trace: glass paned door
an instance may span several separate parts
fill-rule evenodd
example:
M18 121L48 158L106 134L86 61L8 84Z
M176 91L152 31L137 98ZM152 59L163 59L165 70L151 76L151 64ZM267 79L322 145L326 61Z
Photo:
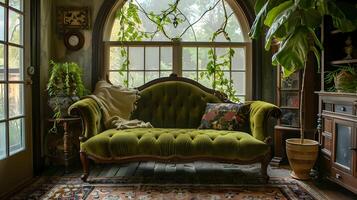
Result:
M25 97L24 84L24 19L23 0L7 0L0 4L0 159L3 159L15 154L25 149L25 125L24 98Z
M31 126L31 79L25 72L25 67L30 65L30 52L29 48L30 38L30 0L0 0L0 196L5 193L11 191L30 180L33 175L31 137L32 139Z

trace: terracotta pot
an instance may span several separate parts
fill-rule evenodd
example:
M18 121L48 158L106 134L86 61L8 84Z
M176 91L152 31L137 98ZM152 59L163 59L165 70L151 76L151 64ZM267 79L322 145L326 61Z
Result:
M302 180L306 180L310 179L309 173L314 165L318 155L318 142L313 140L308 139L304 139L304 141L302 144L300 138L293 138L291 139L287 139L286 142L286 151L290 166L292 170L291 176L296 179Z

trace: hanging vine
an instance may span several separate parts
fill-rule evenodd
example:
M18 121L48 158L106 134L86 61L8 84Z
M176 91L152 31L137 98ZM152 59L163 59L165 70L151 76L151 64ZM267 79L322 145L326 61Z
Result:
M174 40L178 38L182 38L185 33L189 30L192 30L195 42L197 40L196 33L193 27L196 24L209 12L216 8L221 2L224 12L224 20L221 25L212 35L210 39L211 42L215 42L218 36L222 35L228 42L232 42L226 29L229 18L234 14L232 13L228 14L226 9L225 0L218 0L200 15L197 20L191 22L188 18L179 8L180 0L176 0L173 4L168 3L168 8L157 13L146 11L140 3L136 0L129 0L123 7L117 11L116 16L117 20L119 20L120 28L118 35L118 40L123 42L126 41L141 41L144 39L148 39L153 40L157 33L162 33L164 37L170 40ZM224 71L231 71L231 62L235 53L234 49L230 48L222 55L218 56L214 48L211 48L208 52L208 57L209 61L206 68L208 70L200 73L201 78L205 77L212 80L212 88L222 92L226 93L231 100L239 102L234 87L233 81L225 76ZM119 54L124 60L119 71L120 75L124 76L124 71L128 71L129 62L127 50L123 44ZM155 30L151 32L142 31L142 22L139 16L139 12L143 13L151 22L155 24ZM164 27L172 24L175 28L184 23L189 24L181 33L174 36L170 36ZM124 83L128 88L128 81L126 77Z

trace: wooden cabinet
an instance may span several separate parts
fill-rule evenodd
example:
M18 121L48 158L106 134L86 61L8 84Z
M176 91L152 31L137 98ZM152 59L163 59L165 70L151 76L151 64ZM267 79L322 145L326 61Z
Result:
M274 157L272 160L271 164L278 165L286 160L287 162L285 148L285 140L289 138L296 138L300 137L300 123L299 125L300 118L299 114L300 102L300 95L302 79L302 71L298 71L286 78L284 78L280 67L278 68L277 83L277 99L276 103L280 108L282 112L282 117L279 119L274 131ZM313 93L319 89L319 78L316 72L317 70L314 62L307 62L308 66L306 76L307 84L305 84L305 94L303 111L305 114L304 122L305 126L305 137L311 139L315 139L317 122L317 112L318 114L317 106L318 102L317 95Z
M357 193L357 117L356 113L357 107L357 94L323 92L319 92L320 109L319 140L321 148L319 165L321 175L339 184L356 193Z
M321 38L323 43L324 49L322 53L321 80L321 91L318 92L319 98L319 123L318 123L320 150L320 158L318 164L320 174L330 180L339 184L357 194L357 155L356 151L357 145L357 117L356 113L357 107L357 88L353 89L347 93L336 89L336 83L326 82L326 75L329 71L333 71L347 65L357 70L357 31L347 33L343 33L333 27L331 18L325 17L321 32ZM351 8L355 7L357 13L357 7L351 4Z

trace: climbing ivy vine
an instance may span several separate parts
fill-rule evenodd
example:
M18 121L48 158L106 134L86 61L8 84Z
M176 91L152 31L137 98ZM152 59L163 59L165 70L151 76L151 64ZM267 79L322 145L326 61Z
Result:
M116 12L116 19L119 21L120 27L118 34L118 41L141 41L144 39L154 40L153 39L157 33L161 33L168 39L172 41L173 40L181 39L182 37L188 30L192 30L195 41L197 41L197 37L193 26L197 23L209 12L221 4L224 10L224 20L219 28L213 32L210 41L215 42L218 36L222 36L229 42L231 42L231 38L226 30L229 18L234 14L232 13L228 14L225 6L225 0L218 0L200 15L196 21L191 22L178 6L181 0L176 0L173 4L168 3L168 8L157 13L146 11L137 0L128 0L121 9ZM206 66L206 70L200 73L201 78L206 77L209 79L213 78L211 87L226 94L230 100L238 102L239 100L236 95L236 91L234 88L233 81L225 77L224 71L231 71L231 62L235 53L234 49L229 48L222 55L218 56L214 48L210 48L208 55L209 62ZM123 44L120 50L120 56L125 59L122 63L119 72L121 76L128 69L129 63L127 50ZM170 36L164 27L172 24L175 28L182 23L188 23L188 26L179 34L174 36ZM154 31L148 32L142 29L142 22L139 16L140 12L146 16L156 26ZM123 82L127 87L129 86L127 78Z

